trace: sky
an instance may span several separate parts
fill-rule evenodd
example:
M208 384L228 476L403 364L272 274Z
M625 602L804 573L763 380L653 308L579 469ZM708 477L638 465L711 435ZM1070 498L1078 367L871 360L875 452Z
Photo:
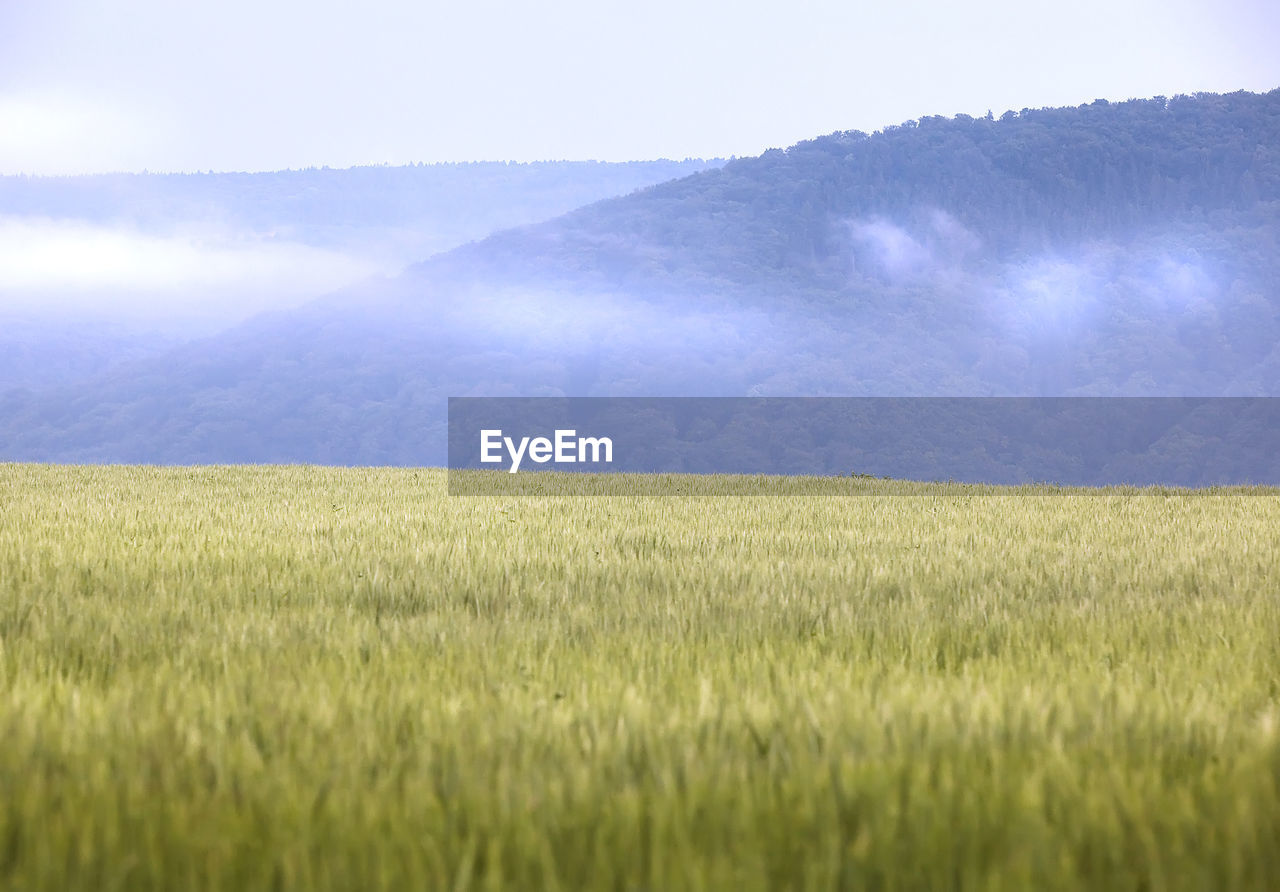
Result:
M1078 0L1069 3L1010 0L855 2L835 0L737 0L733 2L579 0L422 2L418 0L218 0L0 0L0 173L62 174L107 171L266 170L315 166L481 160L620 159L747 156L837 130L871 130L925 115L971 113L1204 91L1267 90L1280 87L1280 5L1268 0Z

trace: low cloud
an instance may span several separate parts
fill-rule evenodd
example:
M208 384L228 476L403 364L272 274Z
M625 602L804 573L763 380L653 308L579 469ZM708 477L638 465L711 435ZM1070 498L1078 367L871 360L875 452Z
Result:
M854 220L848 223L853 242L855 268L862 273L878 276L892 282L903 282L926 276L951 275L982 247L982 240L947 212L934 208L921 211L913 223L905 224L879 217Z
M129 226L104 226L75 221L0 216L0 309L38 310L71 307L157 317L188 314L234 317L291 306L381 271L372 261L340 252L208 226L193 226L164 235L147 234Z
M857 246L862 249L859 254L872 259L880 271L892 279L900 279L926 271L932 263L932 252L914 236L905 229L889 221L877 219L853 222L851 231Z
M1013 316L1027 333L1058 338L1074 333L1077 327L1091 318L1097 304L1096 276L1088 260L1079 261L1046 255L1028 263L1010 266L1003 277L1002 295Z
M1184 256L1164 255L1154 264L1149 279L1149 291L1155 301L1166 309L1188 311L1207 309L1220 296L1218 287L1209 271L1196 259Z

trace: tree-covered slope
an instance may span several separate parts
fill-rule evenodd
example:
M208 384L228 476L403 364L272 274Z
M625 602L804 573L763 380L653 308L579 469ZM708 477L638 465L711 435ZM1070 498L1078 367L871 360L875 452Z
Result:
M836 290L847 283L851 225L874 218L929 228L940 211L950 216L949 226L964 228L988 260L1010 251L1046 250L1104 237L1120 237L1174 220L1206 225L1229 217L1239 223L1274 222L1275 202L1280 201L1280 90L1267 94L1199 95L1010 112L996 118L926 118L874 133L836 133L664 184L624 199L601 202L569 214L554 224L507 231L453 255L459 265L481 260L526 275L530 270L632 272L648 279L664 269L755 286L769 277Z
M413 463L442 461L443 397L472 394L1096 394L1280 394L1280 95L1207 95L1026 111L994 118L931 118L872 134L838 133L585 207L551 222L506 231L420 264L399 278L341 292L290 313L267 317L164 358L117 369L88 386L55 393L12 395L0 403L0 456L181 461L242 460Z

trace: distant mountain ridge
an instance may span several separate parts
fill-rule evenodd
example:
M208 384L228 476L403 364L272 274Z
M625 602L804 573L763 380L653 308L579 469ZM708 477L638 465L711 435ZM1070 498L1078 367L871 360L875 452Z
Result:
M480 162L316 168L264 172L124 173L71 176L0 176L0 215L132 224L144 231L166 231L179 223L215 222L245 233L289 237L316 247L357 242L371 251L392 251L407 263L509 227L544 220L608 196L620 195L724 163L722 159L603 162L590 161Z
M117 369L80 388L0 398L0 456L19 459L114 461L307 461L350 464L426 464L443 462L444 398L451 395L1219 395L1280 395L1280 91L1089 104L1078 108L1029 110L997 118L928 118L873 134L837 133L590 205L551 221L504 231L419 264L398 278L343 290L298 310L266 316L188 348Z

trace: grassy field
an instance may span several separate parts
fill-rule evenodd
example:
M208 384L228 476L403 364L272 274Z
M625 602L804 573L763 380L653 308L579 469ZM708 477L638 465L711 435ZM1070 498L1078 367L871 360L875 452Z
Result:
M669 498L447 498L442 471L300 468L62 468L0 464L0 887L16 889L945 889L1274 889L1280 881L1280 493L1039 494L906 484L855 498L813 494L857 489L858 481L800 481L793 496Z

